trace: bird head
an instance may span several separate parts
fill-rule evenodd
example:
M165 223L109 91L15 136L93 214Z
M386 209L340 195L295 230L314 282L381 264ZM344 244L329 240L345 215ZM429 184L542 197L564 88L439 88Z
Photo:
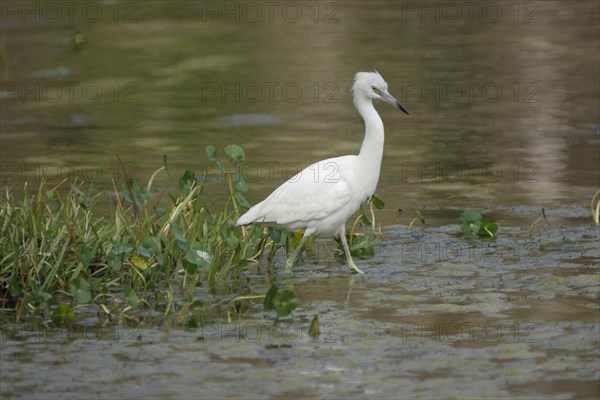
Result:
M410 114L406 110L388 91L388 84L378 72L374 71L375 72L358 72L355 76L352 90L355 97L362 96L371 99L379 99L388 102L408 115Z

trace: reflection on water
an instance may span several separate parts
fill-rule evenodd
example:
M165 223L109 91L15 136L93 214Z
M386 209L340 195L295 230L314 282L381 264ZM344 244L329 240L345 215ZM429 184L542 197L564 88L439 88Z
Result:
M416 208L424 210L428 229L455 221L461 209L471 207L494 213L498 222L529 228L543 206L556 223L589 224L586 208L599 182L600 156L598 3L593 1L483 2L470 11L463 3L421 2L282 2L271 14L262 2L90 2L103 12L98 20L80 7L56 20L42 1L27 15L20 2L2 3L1 127L0 146L3 185L12 186L46 177L54 181L75 177L95 181L98 190L110 190L119 176L115 153L128 162L136 176L145 181L167 155L173 173L187 169L202 171L205 145L240 144L252 163L249 198L254 203L303 166L321 158L357 152L364 132L361 119L353 108L350 89L355 71L378 69L387 80L391 91L411 112L410 118L385 104L377 105L386 126L386 148L378 193L387 206L378 221L385 225L411 222ZM59 393L66 379L72 392L106 395L138 396L177 397L197 395L200 381L205 393L217 397L249 393L277 397L314 396L387 397L402 387L409 396L598 396L597 384L597 250L588 243L573 251L563 246L529 264L502 258L486 266L471 258L442 262L418 259L405 236L394 236L393 226L379 246L367 277L354 282L349 303L342 307L348 283L338 261L307 265L287 280L294 281L304 304L290 324L307 324L315 313L337 331L335 343L311 343L308 339L284 348L280 332L276 343L208 339L198 343L199 331L143 330L140 341L116 345L113 340L25 341L3 337L2 393ZM592 241L599 234L585 225L568 234L575 243ZM529 333L537 326L536 342L515 341L515 328ZM560 243L560 234L544 232L533 240ZM453 227L439 233L444 241L452 240ZM519 233L514 239L519 243L530 240Z
M304 166L322 157L356 152L362 139L363 126L351 103L350 84L355 71L377 68L389 82L391 91L412 111L408 118L383 104L378 105L386 125L386 151L379 190L382 196L412 209L423 205L540 204L580 203L590 197L598 177L598 38L591 26L597 26L597 5L592 2L551 2L509 5L493 2L469 13L459 8L461 19L452 18L452 7L438 5L428 12L424 3L377 2L367 10L360 2L305 5L304 17L292 23L276 12L271 23L249 17L250 9L214 10L204 2L133 3L119 16L105 4L102 22L90 22L89 18L75 13L75 23L46 23L29 30L19 23L20 7L3 26L2 148L3 176L12 185L26 178L48 176L97 178L99 187L109 187L116 170L116 153L139 166L138 177L147 179L166 153L174 170L202 167L204 145L236 143L246 148L249 159L263 168L259 185L254 185L250 197L256 201L287 177L286 162ZM70 45L74 32L86 38L78 48ZM266 165L279 163L272 177ZM500 18L491 14L500 5Z

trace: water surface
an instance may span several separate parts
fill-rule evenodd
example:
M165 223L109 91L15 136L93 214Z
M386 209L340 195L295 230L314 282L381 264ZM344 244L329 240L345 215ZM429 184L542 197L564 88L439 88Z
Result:
M168 187L185 168L200 174L207 167L204 146L236 143L246 149L250 203L256 203L293 173L319 159L357 152L363 135L362 121L353 107L350 89L355 71L377 69L389 83L390 90L411 113L410 118L383 103L377 105L386 126L386 146L378 193L387 207L376 215L384 233L376 247L376 257L359 261L366 277L350 277L327 239L290 275L282 274L283 254L272 276L250 266L247 284L260 294L274 281L297 290L301 307L277 327L259 303L251 304L242 319L227 326L224 310L213 305L235 296L235 289L197 293L204 306L189 315L190 328L167 326L152 314L144 325L123 321L102 321L88 307L77 309L82 318L72 330L6 322L2 329L2 394L7 397L291 397L422 398L503 397L594 398L598 397L598 228L592 226L588 204L600 181L599 6L594 1L484 2L474 10L449 8L448 3L404 2L282 3L270 19L266 5L257 2L262 18L256 20L248 3L230 2L226 13L221 2L96 2L103 16L97 21L77 7L72 21L66 12L56 23L40 7L37 21L20 7L2 10L1 184L17 188L23 183L76 177L93 182L97 191L112 191L112 180L120 180L116 154L128 163L129 172L144 182L167 156L172 174L158 183ZM497 241L469 241L458 234L457 217L467 207L495 217L501 227ZM225 195L209 184L205 201L217 206ZM307 327L315 314L321 319L321 336L311 339ZM417 208L423 212L426 223L406 232ZM551 226L535 224L543 206ZM295 18L294 5L303 13Z

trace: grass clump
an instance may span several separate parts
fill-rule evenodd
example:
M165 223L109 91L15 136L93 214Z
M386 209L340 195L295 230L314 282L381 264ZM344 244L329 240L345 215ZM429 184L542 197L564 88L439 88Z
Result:
M256 260L268 251L270 260L278 249L287 245L286 234L275 243L260 226L241 230L234 224L237 218L249 205L244 196L247 186L242 176L225 168L213 146L207 146L207 156L224 178L221 182L227 186L230 194L222 209L214 213L205 205L203 188L207 180L206 171L199 178L193 171L186 171L180 178L175 192L153 190L153 183L158 175L167 171L166 163L153 174L145 186L124 174L125 184L110 196L105 193L92 194L92 187L84 191L77 182L65 182L53 187L42 181L33 193L26 183L20 196L5 187L0 212L0 304L2 308L15 310L17 316L41 313L59 318L72 316L72 305L96 303L105 314L122 313L132 309L147 308L167 314L179 312L194 301L193 292L199 286L241 276L247 261ZM244 162L244 152L239 146L229 145L224 149L230 161L239 166ZM98 209L109 200L109 215L100 215Z

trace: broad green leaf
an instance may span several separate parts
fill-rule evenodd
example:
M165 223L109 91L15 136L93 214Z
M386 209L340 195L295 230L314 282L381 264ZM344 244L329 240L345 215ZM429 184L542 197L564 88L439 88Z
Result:
M46 195L48 203L49 202L60 202L60 199L56 191L46 191Z
M137 249L138 253L144 257L149 258L154 254L156 253L156 250L157 246L154 240L155 239L150 236L146 236L141 239L141 244L137 246Z
M122 191L124 199L128 202L133 203L134 201L139 209L143 209L144 203L152 198L151 194L146 187L140 186L137 180L132 179L127 183L123 185Z
M475 235L489 237L493 237L498 230L498 226L492 218L488 217L484 217L479 213L473 210L467 209L462 214L460 218L460 224L462 232L468 235Z
M37 287L32 289L32 292L35 300L41 303L45 304L51 300L52 296L48 293L44 291L41 288Z
M213 160L219 171L223 174L227 173L227 169L225 167L219 160L215 159L216 160Z
M51 318L55 324L60 325L75 321L74 320L74 308L69 304L59 304L53 312L52 311Z
M239 240L235 234L236 233L231 232L227 240L228 247L231 249L236 249L239 245Z
M33 296L35 300L46 305L47 306L52 297L50 294L41 289L39 282L30 275L27 283L30 285Z
M205 267L210 267L212 260L212 255L203 249L199 248L198 244L196 244L186 252L186 260L195 265Z
M212 145L208 145L207 147L206 145L205 151L209 159L209 160L213 161L217 159L216 158L217 151L216 147Z
M281 240L282 235L282 231L269 227L268 230L268 234L272 241L276 243L279 243Z
M277 310L277 316L283 317L289 315L293 310L297 308L297 304L294 300L296 296L295 293L289 290L285 290L276 297Z
M92 298L91 291L91 285L83 276L79 275L75 279L71 280L69 290L75 299L79 304L86 304L90 302Z
M12 275L7 281L10 296L14 298L18 297L21 292L21 286L19 281L16 276Z
M359 210L360 210L361 221L366 225L372 225L372 223L368 216L367 216L363 206L363 204L362 203Z
M234 144L230 144L225 147L225 153L230 156L230 157L238 166L242 164L244 162L245 158L245 154L242 148L241 147Z
M234 175L234 180L235 184L234 185L237 190L241 192L245 192L249 189L244 179L240 174L236 173Z
M198 273L198 265L189 261L188 262L187 253L186 255L186 259L184 259L182 263L187 274L194 276L195 275Z
M476 234L480 231L482 217L480 213L470 209L466 209L461 215L460 220L460 225L461 229L464 234Z
M138 308L139 306L139 298L134 290L128 285L124 285L123 288L123 296L129 303L133 308Z
M372 256L375 254L373 242L365 235L355 235L354 240L353 238L353 243L350 249L351 255L359 258L363 258Z
M181 241L186 241L186 240L181 230L177 224L173 223L170 224L171 231L175 236L176 240Z
M195 182L196 180L196 176L194 172L190 170L185 170L185 171L179 179L179 187L182 191L187 193Z
M481 222L479 231L478 232L478 236L483 236L494 237L495 234L498 230L498 226L492 218L488 217L484 217Z
M275 299L278 293L278 289L277 285L273 284L266 294L263 303L265 311L269 311L274 309L275 307Z
M244 196L239 192L235 192L235 197L241 205L247 208L250 208L251 206Z
M182 232L178 226L174 223L170 224L171 231L175 236L177 242L180 249L186 252L190 249L190 246L188 242L185 238Z
M121 269L122 265L121 259L119 254L111 250L107 255L107 263L110 268L115 271L119 271Z
M385 208L385 204L380 198L373 194L371 198L371 202L372 202L374 207L378 209L383 209Z

